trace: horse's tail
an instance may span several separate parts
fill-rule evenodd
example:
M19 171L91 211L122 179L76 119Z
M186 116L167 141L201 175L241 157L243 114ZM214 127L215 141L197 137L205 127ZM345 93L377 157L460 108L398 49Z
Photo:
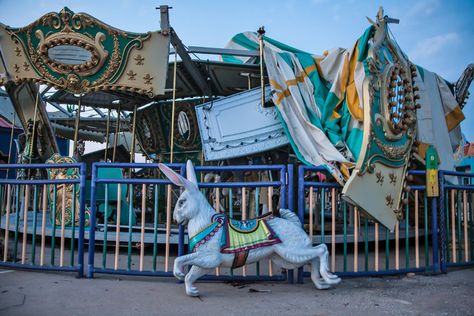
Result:
M302 226L302 224L298 216L293 212L287 209L280 209L279 214L280 212L280 217L300 227Z

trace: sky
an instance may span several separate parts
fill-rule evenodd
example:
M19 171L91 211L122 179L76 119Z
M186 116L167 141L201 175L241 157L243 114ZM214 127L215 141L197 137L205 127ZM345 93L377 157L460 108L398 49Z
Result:
M267 31L266 35L294 47L319 55L325 50L336 47L351 47L369 25L366 16L374 19L379 6L383 6L386 14L391 17L400 19L400 25L392 24L390 28L397 42L413 62L444 77L448 81L455 82L468 64L474 62L474 0L425 0L421 1L407 0L385 1L339 0L249 0L227 1L221 0L179 1L163 0L159 1L107 0L96 1L86 0L0 0L0 23L12 26L24 26L34 21L46 13L52 11L59 12L65 5L75 12L85 12L113 26L127 31L136 32L154 31L159 29L159 11L154 8L166 4L172 7L170 11L170 23L186 46L224 47L234 34L246 31L256 31L262 24ZM466 119L462 124L463 131L469 140L474 141L474 88L469 89L473 95L464 109Z

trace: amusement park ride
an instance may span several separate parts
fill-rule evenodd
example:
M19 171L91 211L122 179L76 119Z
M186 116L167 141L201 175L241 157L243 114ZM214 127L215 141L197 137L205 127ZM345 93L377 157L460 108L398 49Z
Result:
M323 166L324 170L310 176L343 186L342 198L391 231L403 216L404 196L410 189L407 183L409 169L425 169L425 154L431 144L437 149L442 169L455 170L453 152L462 140L459 123L464 119L462 111L474 73L471 64L456 83L449 83L437 75L412 63L388 32L388 23L399 23L379 11L376 18L351 49L334 49L321 56L309 54L266 37L263 27L256 33L242 33L235 36L226 48L186 47L170 25L167 6L160 6L161 30L156 32L132 33L114 28L85 13L75 13L67 8L47 14L25 27L14 28L0 24L0 73L1 97L0 114L12 124L8 163L12 163L13 130L19 127L25 131L18 143L18 164L86 162L89 181L93 162L135 162L135 153L141 153L149 163L182 163L189 159L199 165L298 164ZM138 222L136 216L126 212L131 193L120 181L124 178L158 178L157 171L131 171L122 173L120 169L104 168L98 176L117 180L113 189L103 194L117 203L118 223L134 225ZM68 196L79 193L72 184L50 192L49 205L67 203L68 223L63 223L58 211L55 225L72 225L79 217L79 198L63 200ZM19 180L44 179L74 179L80 176L69 169L44 172L29 169L16 175ZM246 174L238 173L203 175L202 179L243 180ZM84 155L84 142L106 143L103 150ZM60 138L73 141L71 157L60 153ZM193 59L198 54L220 55L221 61ZM98 206L104 222L113 221L106 206ZM269 171L263 177L270 182L274 175ZM86 218L86 225L95 223L95 218Z

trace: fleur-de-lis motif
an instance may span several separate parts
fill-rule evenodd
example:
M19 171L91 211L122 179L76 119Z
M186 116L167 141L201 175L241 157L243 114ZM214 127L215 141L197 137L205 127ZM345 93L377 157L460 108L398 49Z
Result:
M149 85L153 84L151 82L153 79L154 78L149 75L151 74L146 74L144 78L143 76L144 81L145 81L144 83L148 85Z
M24 70L27 71L28 71L30 66L29 65L26 61L25 61L23 65Z
M19 73L20 72L20 68L17 64L13 64L15 65L13 66L15 70L15 73Z
M139 54L133 59L136 61L136 65L144 65L143 61L146 59Z
M129 80L132 81L136 80L135 78L137 74L138 73L133 72L133 70L129 70L126 75L127 75Z
M381 187L383 185L384 177L380 171L376 173L377 180L376 183L379 183Z
M17 46L14 51L15 51L17 57L20 57L21 55L21 51L18 46Z
M394 184L395 185L397 180L397 176L393 173L390 173L389 176L390 180L390 184Z
M389 193L386 197L386 205L390 207L392 207L394 202L394 200L390 194Z

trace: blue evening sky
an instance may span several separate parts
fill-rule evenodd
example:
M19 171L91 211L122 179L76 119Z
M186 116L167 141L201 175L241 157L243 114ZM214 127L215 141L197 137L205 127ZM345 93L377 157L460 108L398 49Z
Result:
M267 31L267 35L287 44L312 53L321 54L324 50L336 47L351 47L369 24L365 17L369 16L373 19L380 5L384 7L386 14L401 20L399 25L392 25L391 30L400 46L408 55L413 62L439 74L449 81L456 81L467 65L474 62L474 0L432 0L416 1L405 0L389 1L323 0L276 0L258 1L243 0L233 1L215 0L187 1L181 0L143 1L121 0L112 1L68 0L24 0L20 1L0 0L0 22L12 26L25 26L49 11L58 11L65 6L76 12L86 12L111 25L127 31L142 32L159 29L159 12L154 8L163 3L174 7L170 12L170 22L184 43L189 46L223 47L235 33L246 31L256 31L259 26L264 25ZM465 108L466 119L462 124L463 130L469 140L474 140L474 93Z

